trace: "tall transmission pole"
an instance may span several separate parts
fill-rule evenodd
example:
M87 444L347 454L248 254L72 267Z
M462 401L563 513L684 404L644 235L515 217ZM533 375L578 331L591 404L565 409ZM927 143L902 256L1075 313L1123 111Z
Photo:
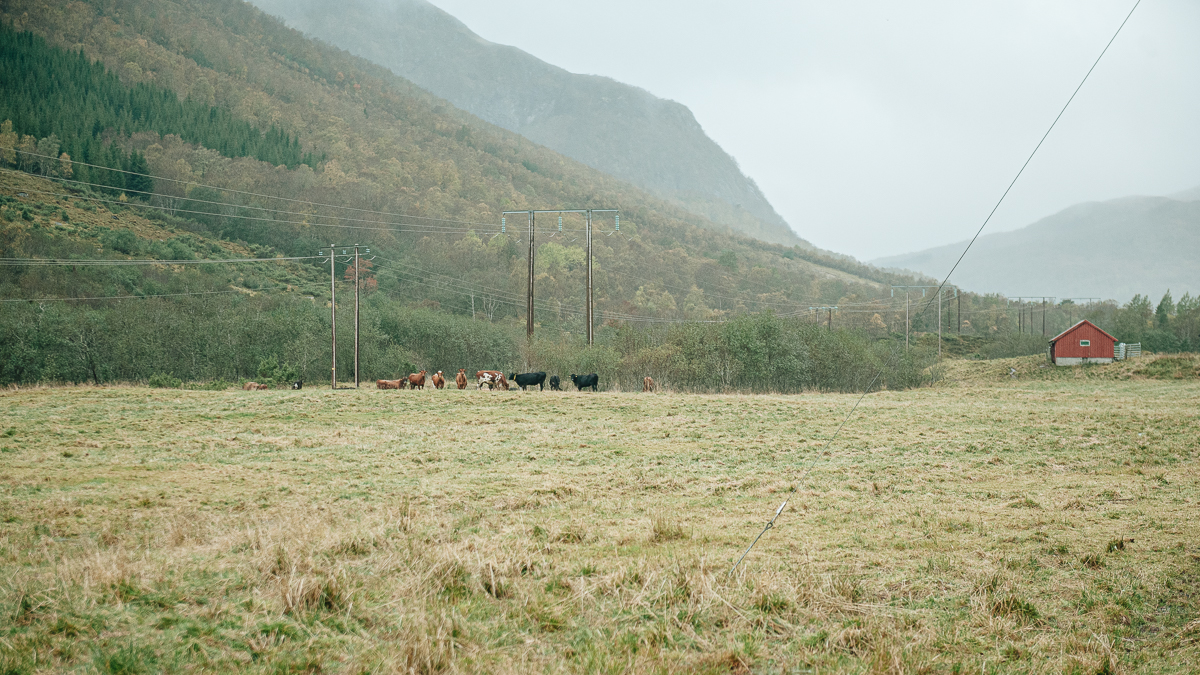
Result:
M586 326L586 339L589 346L594 344L593 292L592 240L592 212L589 208L586 212L586 232L585 236L586 244L586 285L585 296L586 309L585 314Z
M535 244L535 213L531 210L528 215L528 244L529 248L528 261L527 317L527 338L532 340L534 332L534 294L535 260L536 251Z
M939 288L938 303L938 358L940 362L942 350L942 341L943 337L942 332L942 304L943 294Z
M334 246L332 243L330 247L331 293L331 337L332 345L331 389L336 390L337 386L336 369L336 298L335 275L335 255Z
M535 245L535 218L537 213L563 214L568 213L578 213L585 216L586 267L585 308L585 318L587 325L587 340L589 345L594 344L593 277L592 242L592 214L597 213L614 213L619 220L619 209L538 209L525 211L504 211L502 215L527 213L529 225L529 258L527 304L527 336L532 338L534 331L534 283L536 250Z
M355 269L354 277L355 289L355 324L354 347L354 365L355 387L358 388L360 383L359 368L359 335L360 323L359 319L360 313L360 281L359 277L360 271L360 258L359 245L355 245L354 263Z

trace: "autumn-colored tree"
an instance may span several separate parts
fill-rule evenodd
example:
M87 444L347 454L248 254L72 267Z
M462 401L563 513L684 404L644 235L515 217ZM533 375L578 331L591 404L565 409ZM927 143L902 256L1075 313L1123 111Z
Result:
M348 283L353 284L357 274L358 281L360 289L369 293L378 289L378 281L371 272L374 265L370 259L360 257L357 261L357 269L354 260L349 264L344 273L344 280Z

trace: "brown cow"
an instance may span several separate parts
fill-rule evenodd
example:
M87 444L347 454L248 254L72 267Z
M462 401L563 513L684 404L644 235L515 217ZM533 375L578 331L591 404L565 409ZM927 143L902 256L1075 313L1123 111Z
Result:
M457 386L460 390L464 389L467 385L467 379L465 373L465 369L460 369L455 377L455 381Z
M438 371L432 376L431 380L436 389L443 389L445 386L445 380L442 371Z
M377 388L382 390L385 389L396 389L398 390L403 388L406 382L404 379L390 380L381 380L377 380Z
M645 376L643 383L643 392L652 393L655 391L656 387L655 383L650 376Z
M408 375L409 388L414 390L419 389L423 389L425 383L427 371L423 370L418 373Z
M251 391L258 390L268 390L270 385L266 384L261 384L254 382L248 382L243 385L243 390Z

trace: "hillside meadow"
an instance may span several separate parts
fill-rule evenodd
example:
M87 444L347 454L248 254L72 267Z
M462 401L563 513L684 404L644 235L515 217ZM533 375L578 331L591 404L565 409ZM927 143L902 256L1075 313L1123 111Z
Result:
M1007 362L952 362L937 386L868 395L835 444L823 445L858 397L847 394L775 396L457 391L184 391L121 386L39 388L0 391L0 672L228 672L277 673L601 672L1138 673L1192 672L1200 657L1200 527L1197 523L1200 386L1195 377L1038 377L1037 358L1026 359L1018 379L1009 379ZM813 458L818 460L780 519L732 576L729 565L761 529Z

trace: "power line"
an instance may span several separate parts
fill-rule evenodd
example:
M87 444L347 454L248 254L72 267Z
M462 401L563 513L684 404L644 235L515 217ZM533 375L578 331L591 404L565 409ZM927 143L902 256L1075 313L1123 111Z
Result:
M78 161L72 159L67 161L68 164L75 164L130 175L142 176L164 181L213 189L247 196L281 200L281 201L378 215L474 225L495 225L489 223L403 214L336 205L251 192L204 184L199 182L174 179ZM57 161L61 161L56 157L48 156L13 148L16 152L35 157ZM108 189L123 189L112 186L101 186Z
M138 259L121 260L117 259L92 259L84 260L62 259L7 258L0 258L0 266L26 266L30 267L47 266L130 266L163 265L216 264L226 264L294 261L320 258L324 256L304 256L300 257L255 258L247 259L200 259L178 260Z
M202 199L189 196L175 196L152 191L137 190L122 188L122 192L130 194L173 199L195 203L204 204L308 218L330 219L338 221L365 223L376 225L410 225L410 223L394 223L376 220L274 209L266 207ZM59 183L79 185L103 189L118 189L102 184L56 177L47 179ZM444 227L436 225L421 225L420 231L430 231L463 232L472 231L472 228L452 227ZM285 219L270 219L274 222L301 224L329 227L352 227L325 223L310 223ZM200 211L178 210L182 212L211 215L222 217L237 217L232 215ZM0 168L0 172L22 175L32 175L24 172ZM91 196L83 195L74 195L79 199L100 199ZM36 190L31 191L46 194L61 195L61 193L52 193ZM171 207L156 207L175 211ZM112 200L99 200L112 204ZM128 205L132 203L116 201Z
M374 227L317 223L212 212L160 206L136 201L121 202L120 200L84 195L61 193L29 188L28 192L57 197L78 199L105 204L116 204L122 207L135 207L167 212L171 214L182 213L278 224L303 225L334 228L392 232L407 232L433 234L450 234L465 233L473 230L452 230L430 226L419 225L411 228L387 227ZM228 203L212 202L212 203L238 209L251 207ZM0 172L21 173L6 169L0 169ZM485 234L494 233L490 230L480 230ZM97 184L88 184L103 188L108 187Z
M1060 119L1140 4L1141 0L1137 0L1132 8L1085 75L1028 157L955 263L938 288L938 297L956 269L989 222ZM838 436L866 396L875 386L883 375L884 367L880 369L833 434L815 455L790 492L794 494L799 484L808 476L819 461L823 452ZM730 575L734 572L767 530L771 529L791 499L790 495L784 501L762 531L730 569ZM929 309L933 302L932 298L918 314L918 319ZM895 360L894 356L885 367L889 367Z
M130 295L114 296L80 297L55 297L12 299L0 299L0 302L10 303L23 302L75 301L111 300L157 298L187 296L208 295L242 293L242 291L233 290L225 291L212 291L163 294Z

